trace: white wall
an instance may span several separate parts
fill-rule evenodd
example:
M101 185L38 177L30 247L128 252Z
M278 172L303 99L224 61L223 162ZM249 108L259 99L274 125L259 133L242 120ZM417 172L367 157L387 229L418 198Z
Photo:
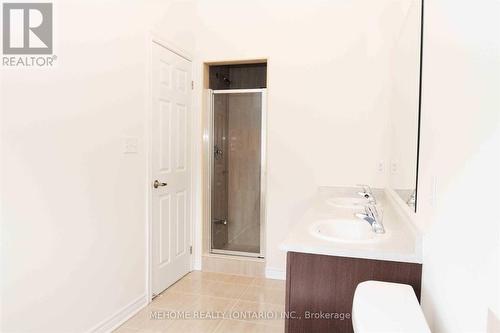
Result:
M146 159L144 143L146 93L147 31L153 27L182 48L193 51L194 39L191 33L193 3L188 1L97 1L56 0L54 5L57 64L55 68L42 70L30 69L9 69L1 71L1 129L2 279L2 332L79 332L91 329L146 293L146 233ZM140 141L139 154L122 154L123 137L138 137Z
M225 0L199 0L198 5L199 26L197 32L196 54L197 82L201 81L202 63L208 61L268 58L268 157L266 266L272 269L285 270L285 254L277 249L280 242L307 205L307 200L320 185L349 185L367 183L383 187L386 181L385 172L377 172L377 163L386 157L385 137L387 122L386 98L384 88L388 79L389 48L404 17L401 2L360 0L350 1L290 1L286 2L261 0L244 2ZM202 92L197 90L199 101Z
M432 0L426 1L425 20L423 79L422 143L420 161L419 199L419 223L427 232L424 242L422 306L434 333L486 332L488 306L500 316L499 270L500 250L500 52L500 2L493 0L476 1ZM436 184L433 196L433 178Z

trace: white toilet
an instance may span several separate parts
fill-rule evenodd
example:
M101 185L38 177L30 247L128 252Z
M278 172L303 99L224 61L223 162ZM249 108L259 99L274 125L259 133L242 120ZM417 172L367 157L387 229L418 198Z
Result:
M366 281L359 284L356 289L354 296L352 314L352 320L355 333L431 333L422 311L412 287L405 284L392 283L376 281Z

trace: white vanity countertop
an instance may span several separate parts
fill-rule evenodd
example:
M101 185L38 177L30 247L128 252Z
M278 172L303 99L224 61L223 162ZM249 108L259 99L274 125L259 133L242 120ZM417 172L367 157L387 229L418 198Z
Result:
M334 207L326 203L326 198L347 196L354 197L359 189L349 188L321 187L312 202L310 207L298 223L294 226L285 240L281 245L280 249L286 251L346 257L416 263L422 263L421 246L421 238L418 232L412 225L408 218L401 214L394 199L387 193L382 190L374 190L376 199L383 211L383 224L387 233L375 235L379 239L374 242L360 243L324 240L314 236L309 231L312 223L320 219L339 218L352 218L355 212L360 212L352 209Z

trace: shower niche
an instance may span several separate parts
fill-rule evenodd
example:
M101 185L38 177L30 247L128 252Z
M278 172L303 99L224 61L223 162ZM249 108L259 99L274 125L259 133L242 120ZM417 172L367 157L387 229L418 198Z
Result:
M210 253L258 257L263 257L263 243L265 200L265 181L266 103L266 76L267 66L264 62L255 64L241 64L209 66L210 126L209 162L210 168L210 206L209 220L210 228Z

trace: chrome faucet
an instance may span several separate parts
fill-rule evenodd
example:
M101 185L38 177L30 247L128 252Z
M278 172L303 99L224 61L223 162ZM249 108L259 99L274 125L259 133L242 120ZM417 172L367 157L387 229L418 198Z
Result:
M358 196L359 195L367 199L369 204L375 204L377 203L372 191L369 185L359 184L361 185L357 185L362 188L362 191L358 192Z
M413 190L412 194L410 196L406 202L409 206L414 208L416 204L416 190Z
M378 233L376 234L381 234L385 233L385 229L382 222L381 217L377 209L376 205L370 204L369 204L365 206L365 213L356 213L355 216L367 222L371 225L373 232Z

